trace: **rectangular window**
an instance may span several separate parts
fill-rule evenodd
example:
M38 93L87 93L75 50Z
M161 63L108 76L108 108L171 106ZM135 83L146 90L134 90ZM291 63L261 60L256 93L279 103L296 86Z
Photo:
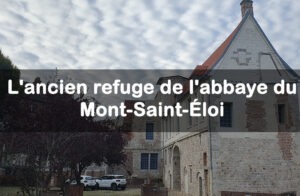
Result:
M285 123L285 105L283 104L278 104L278 122L281 124Z
M226 102L224 104L224 116L222 117L220 117L220 126L223 127L232 127L232 103Z
M192 125L192 119L191 115L188 114L188 122L190 128ZM191 104L190 106L191 102L191 97L190 99L189 97L188 101L187 105L188 103L187 107L189 110L190 112L191 110L191 106L190 108Z
M155 170L158 169L158 153L142 153L141 156L141 169L144 170L148 170L150 168L151 170Z
M156 170L158 167L158 154L156 153L151 153L150 156L150 169L152 170Z
M153 140L154 136L154 124L152 123L146 123L146 140Z
M203 164L206 168L207 164L207 153L205 151L203 154Z
M149 154L147 153L142 153L141 156L141 169L143 170L147 170L149 167L149 163L148 165L149 161Z

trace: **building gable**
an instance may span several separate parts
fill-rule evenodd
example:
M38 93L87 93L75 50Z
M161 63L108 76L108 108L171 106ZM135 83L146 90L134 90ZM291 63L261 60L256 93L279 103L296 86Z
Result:
M191 77L196 77L203 76L203 74L208 73L215 69L220 70L228 69L235 70L259 70L257 69L266 70L286 70L289 75L297 78L298 76L283 59L282 59L273 46L254 17L252 12L248 11L243 17L242 20L236 28L227 38L208 58L201 66L197 66L191 75Z
M269 41L262 30L259 25L251 14L247 14L239 26L238 32L235 35L223 56L220 60L218 64L215 65L215 68L220 69L238 69L236 70L245 69L269 69L273 70L276 69L280 70L285 69L290 69L283 61Z

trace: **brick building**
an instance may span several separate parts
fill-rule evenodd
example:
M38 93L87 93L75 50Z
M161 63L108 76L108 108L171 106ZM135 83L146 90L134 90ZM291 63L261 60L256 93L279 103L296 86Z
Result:
M162 131L161 140L163 163L163 182L170 190L172 195L186 195L201 196L212 195L216 196L225 195L278 194L289 192L300 194L300 134L295 131L299 130L298 123L299 104L297 96L279 96L271 95L267 97L254 96L250 99L237 99L233 96L209 96L196 93L192 95L186 94L181 96L157 94L156 100L174 103L178 101L187 106L195 98L212 104L224 101L225 117L205 117L192 118L188 116L184 117L173 117L163 118L161 122ZM282 77L288 78L289 81L297 81L297 76L278 54L264 33L254 17L252 0L243 0L241 3L242 19L236 28L221 45L201 66L197 66L190 78L201 78L205 82L209 81L211 76L218 74L217 70L259 70L251 78L252 82L257 82L263 77L267 78L265 70L275 70ZM168 79L184 82L189 79L177 77L160 78L159 85ZM234 81L243 81L243 76L233 74L228 76Z

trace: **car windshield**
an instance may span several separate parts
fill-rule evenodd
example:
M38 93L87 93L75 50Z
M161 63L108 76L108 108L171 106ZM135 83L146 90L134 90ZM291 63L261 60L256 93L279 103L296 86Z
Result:
M116 176L116 179L125 179L125 177L123 176Z

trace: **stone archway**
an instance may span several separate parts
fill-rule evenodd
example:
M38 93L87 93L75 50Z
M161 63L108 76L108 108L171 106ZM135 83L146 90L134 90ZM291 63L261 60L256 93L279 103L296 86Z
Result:
M173 189L179 191L181 191L181 178L180 161L180 152L178 146L175 146L173 150Z

